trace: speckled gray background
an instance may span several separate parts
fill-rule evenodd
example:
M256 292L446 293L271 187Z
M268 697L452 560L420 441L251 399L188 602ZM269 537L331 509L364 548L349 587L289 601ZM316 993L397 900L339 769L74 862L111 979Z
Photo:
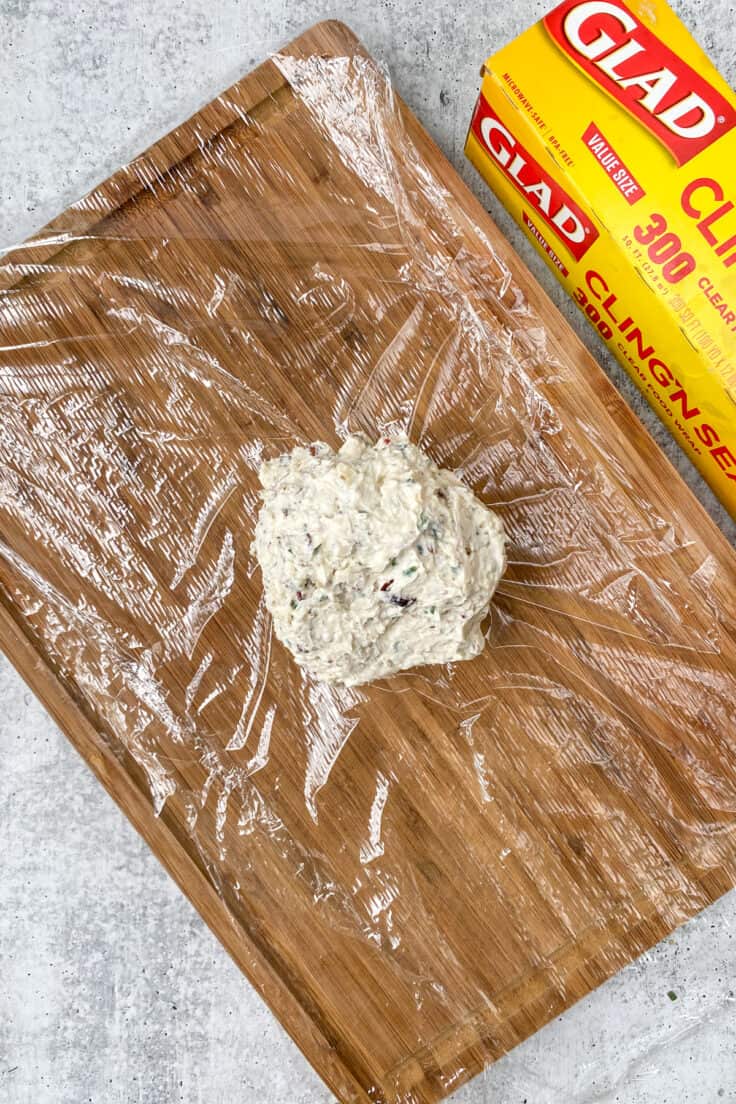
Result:
M5 660L0 660L0 1098L6 1104L256 1104L330 1104L328 1092ZM310 23L329 14L349 22L372 51L388 63L400 91L502 225L528 263L733 541L736 530L623 373L605 355L543 265L462 158L462 147L482 58L540 16L548 6L531 0L425 0L325 3L314 0L113 0L85 4L68 0L0 0L0 246L19 241ZM731 894L459 1092L457 1104L713 1104L736 1099L736 894ZM676 6L733 85L736 71L733 43L736 12L729 0L689 0Z

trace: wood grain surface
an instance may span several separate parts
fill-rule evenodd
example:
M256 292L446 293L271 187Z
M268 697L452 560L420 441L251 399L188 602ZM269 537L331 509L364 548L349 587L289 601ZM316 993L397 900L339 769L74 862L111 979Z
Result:
M391 189L359 179L350 160L361 155L329 114L306 106L319 81L295 92L287 65L267 62L12 254L0 266L0 525L0 645L341 1102L437 1102L734 884L736 865L735 739L736 561L728 544L410 112L394 101L349 30L331 21L311 29L284 52L289 58L361 58L379 106L397 129L375 172L388 168ZM306 684L269 631L249 547L258 484L251 444L275 454L294 437L335 441L340 424L374 433L393 418L446 466L460 465L469 483L505 517L511 562L495 603L486 652L475 661L339 696ZM480 326L498 342L484 377L473 336Z

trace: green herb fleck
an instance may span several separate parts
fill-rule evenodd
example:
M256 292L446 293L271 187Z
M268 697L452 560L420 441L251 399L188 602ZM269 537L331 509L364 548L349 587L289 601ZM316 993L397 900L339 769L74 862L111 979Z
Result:
M676 992L672 990L668 991L667 995L671 1001L676 1001L678 998Z
M429 613L433 615L436 611L436 607L437 606L433 605L429 608Z
M397 562L397 558L395 557L390 560L390 566L396 566Z
M406 576L410 576L417 572L418 569L416 565L414 565L404 570L403 575Z
M296 599L292 599L290 603L290 605L292 609L296 609L298 605L298 603Z

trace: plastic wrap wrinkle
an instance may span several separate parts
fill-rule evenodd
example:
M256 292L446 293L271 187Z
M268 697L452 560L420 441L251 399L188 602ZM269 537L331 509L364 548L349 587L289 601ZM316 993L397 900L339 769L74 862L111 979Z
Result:
M714 597L719 563L634 485L594 420L574 433L554 400L576 383L481 228L456 222L455 202L406 132L386 75L366 58L276 57L289 88L268 111L310 118L323 141L275 155L248 112L165 177L143 156L128 169L140 188L137 233L95 193L72 209L82 228L97 210L95 231L53 233L5 260L15 285L0 292L0 545L2 593L69 685L78 687L115 754L131 756L146 777L156 813L181 820L213 884L232 913L272 918L274 945L303 941L314 922L346 942L370 946L404 1019L404 1048L422 1054L454 1024L502 1022L504 997L522 985L519 948L557 994L567 992L567 943L602 933L613 909L622 927L656 915L674 925L705 903L698 873L733 864L736 827L735 746L712 735L733 730L736 674L710 665L735 614ZM302 676L273 637L252 553L260 462L307 440L405 430L442 465L453 467L503 518L509 538L509 569L489 618L487 649L473 664L423 669L359 691L327 687ZM467 981L490 908L508 917L509 931L485 933L495 983ZM211 214L224 193L236 193L242 219L230 240ZM309 176L321 182L321 214L284 200ZM423 1102L400 1061L385 1099ZM467 899L466 944L444 925L442 909ZM177 203L199 196L198 231L180 228ZM464 1073L451 1056L441 1076L448 1091ZM170 213L166 234L148 212L158 202ZM469 855L473 881L447 857ZM519 754L521 737L536 756L531 771ZM397 741L374 718L396 717ZM337 371L336 350L347 343L350 363ZM529 901L545 919L543 935L531 921ZM401 843L407 823L416 842L411 852ZM673 770L688 786L671 796ZM604 874L580 875L585 860Z

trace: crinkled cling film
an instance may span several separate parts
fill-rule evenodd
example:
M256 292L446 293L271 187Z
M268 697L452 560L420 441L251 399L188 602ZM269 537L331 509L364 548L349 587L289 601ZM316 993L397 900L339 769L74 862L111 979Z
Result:
M443 1096L732 885L736 865L734 563L725 543L410 114L398 102L384 73L336 23L316 29L74 206L35 240L6 254L0 272L0 577L5 647L10 626L33 646L46 680L71 700L94 732L95 756L134 782L156 814L165 860L182 882L206 886L191 895L341 1100L414 1103ZM261 461L302 443L400 431L464 480L505 521L509 566L492 605L484 654L470 662L412 672L353 690L311 682L274 638L252 549Z

